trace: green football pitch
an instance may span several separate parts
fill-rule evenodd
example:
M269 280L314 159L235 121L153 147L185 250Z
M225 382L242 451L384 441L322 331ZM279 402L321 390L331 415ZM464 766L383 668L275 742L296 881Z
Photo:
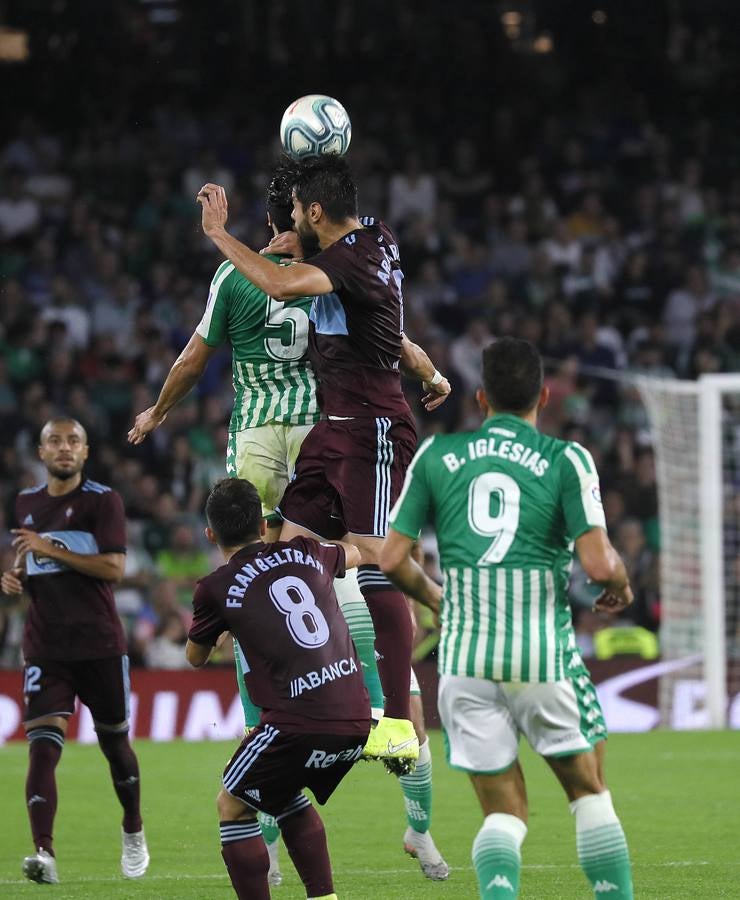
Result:
M21 743L0 748L0 849L0 898L50 895L55 898L227 898L233 895L220 858L214 799L221 770L234 745L221 743L154 743L136 742L142 771L143 810L152 860L147 876L139 882L126 881L119 875L119 812L103 758L95 746L68 745L57 772L60 798L55 839L61 884L51 888L27 883L20 877L20 861L31 849L23 798L27 750ZM654 732L641 735L615 735L609 742L606 773L626 832L633 862L636 897L658 899L740 897L740 734L731 732L687 733ZM322 812L327 828L339 900L413 900L417 898L475 898L477 894L469 847L481 821L467 778L446 768L439 734L433 734L435 803L432 834L452 869L448 883L432 883L423 879L416 864L400 851L405 822L400 790L378 765L358 764ZM527 751L523 757L530 798L529 834L523 852L522 898L576 900L592 896L576 862L573 822L559 788L543 762ZM280 900L306 897L283 849L284 883L271 894Z

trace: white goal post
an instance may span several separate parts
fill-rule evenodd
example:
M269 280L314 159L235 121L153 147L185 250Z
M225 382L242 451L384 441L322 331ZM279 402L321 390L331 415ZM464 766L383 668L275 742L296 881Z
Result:
M736 639L739 619L737 581L740 570L738 479L740 471L740 374L702 376L695 382L644 377L635 379L649 415L656 463L661 540L661 649L664 660L686 659L687 669L661 678L659 696L662 725L674 725L673 708L681 682L689 678L702 685L696 702L704 708L693 720L697 726L721 728L728 724L728 681L732 689L740 690L740 661L737 654Z

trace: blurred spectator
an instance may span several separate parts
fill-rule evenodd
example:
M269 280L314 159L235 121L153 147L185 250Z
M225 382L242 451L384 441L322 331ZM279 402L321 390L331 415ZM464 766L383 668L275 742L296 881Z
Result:
M406 158L404 170L393 174L389 180L388 219L393 226L397 227L412 218L417 218L428 221L432 219L436 210L437 186L435 179L429 174L423 172L421 159L418 153L409 153Z
M175 585L178 601L181 606L190 607L195 581L209 572L210 562L208 554L199 547L194 528L186 524L179 524L175 527L168 547L163 548L157 552L155 559L157 573Z
M40 221L40 206L36 199L29 195L24 186L24 180L22 175L18 170L5 172L4 188L0 197L0 239L8 241L27 236L34 231Z

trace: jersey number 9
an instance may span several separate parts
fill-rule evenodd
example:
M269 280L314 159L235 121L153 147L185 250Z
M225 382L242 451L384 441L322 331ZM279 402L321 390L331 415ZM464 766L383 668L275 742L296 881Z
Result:
M502 562L514 541L519 523L520 507L520 489L513 477L497 472L489 472L477 476L470 484L468 498L468 518L471 529L480 536L494 538L488 548L478 561L478 565L498 564ZM491 513L492 497L497 501L496 514Z

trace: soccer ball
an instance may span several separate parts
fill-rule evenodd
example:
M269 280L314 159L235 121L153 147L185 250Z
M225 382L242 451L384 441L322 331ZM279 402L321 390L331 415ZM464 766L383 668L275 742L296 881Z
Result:
M342 155L347 151L351 138L351 124L347 112L339 101L325 95L313 94L299 98L289 105L282 118L280 128L280 136L284 152L293 159L298 160L330 153Z

